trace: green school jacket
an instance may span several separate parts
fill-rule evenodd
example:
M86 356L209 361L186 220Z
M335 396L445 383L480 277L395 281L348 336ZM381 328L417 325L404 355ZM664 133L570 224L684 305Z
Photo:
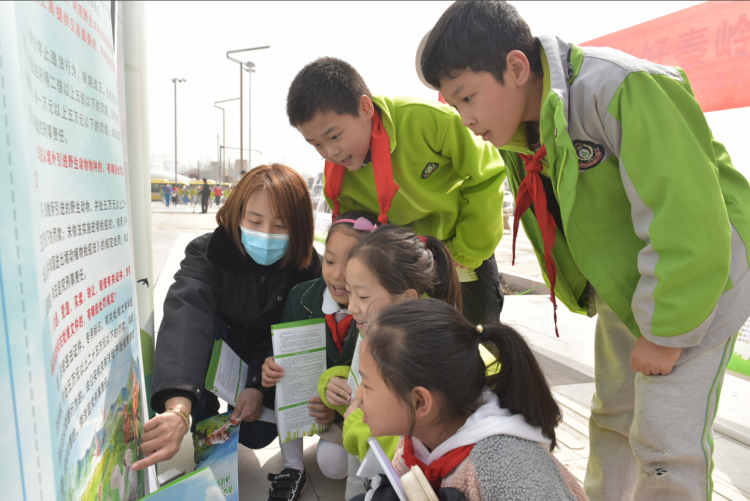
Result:
M380 111L383 124L389 136L394 178L399 187L388 214L390 222L409 227L418 234L434 236L447 244L457 262L467 267L476 268L494 253L503 234L502 215L505 169L498 151L490 143L486 143L462 125L460 116L450 107L434 101L403 97L393 99L374 95L372 99ZM380 214L371 162L360 170L346 172L339 197L341 214L356 209ZM330 207L333 203L327 198Z
M693 349L696 354L734 335L750 314L750 279L747 244L750 240L750 184L734 167L723 145L714 139L683 69L657 65L611 49L582 48L553 37L540 37L543 46L544 90L540 122L541 139L547 150L544 174L552 180L554 194L559 202L565 236L558 230L553 254L558 267L556 295L571 311L585 313L588 281L636 337L644 336L659 345ZM518 153L530 154L523 122L511 143L501 149L512 190L515 194L526 173ZM529 209L521 221L533 245L548 285L543 259L543 243L535 215Z

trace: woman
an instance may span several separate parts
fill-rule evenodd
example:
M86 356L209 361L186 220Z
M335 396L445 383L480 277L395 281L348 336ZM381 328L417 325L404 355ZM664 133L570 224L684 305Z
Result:
M158 333L151 402L153 409L160 414L144 425L142 450L148 457L135 464L133 469L141 469L172 457L179 449L183 437L187 432L187 416L192 414L193 425L218 413L218 398L205 390L204 384L214 339L221 337L249 365L247 385L238 398L235 414L241 414L244 423L240 432L240 443L252 449L265 447L278 436L275 424L258 421L263 406L273 408L275 392L260 392L261 367L272 348L270 326L279 322L288 293L296 285L320 276L320 260L313 247L313 222L310 197L306 184L300 175L286 165L275 164L258 166L244 176L237 186L235 195L217 213L217 230L191 241L164 304L164 317Z

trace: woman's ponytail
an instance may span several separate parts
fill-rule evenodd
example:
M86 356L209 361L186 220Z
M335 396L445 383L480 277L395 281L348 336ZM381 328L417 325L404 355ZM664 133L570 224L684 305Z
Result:
M453 306L460 312L462 309L462 294L461 287L454 261L448 248L438 238L431 236L425 236L425 246L432 254L435 264L435 278L433 287L429 294L430 297L441 300Z
M544 435L551 440L550 451L556 447L555 429L562 418L559 407L553 396L538 362L525 341L515 329L499 322L484 326L481 338L495 345L487 348L495 355L501 368L499 372L487 377L487 385L497 394L501 406L515 413L523 415L528 423L541 429Z

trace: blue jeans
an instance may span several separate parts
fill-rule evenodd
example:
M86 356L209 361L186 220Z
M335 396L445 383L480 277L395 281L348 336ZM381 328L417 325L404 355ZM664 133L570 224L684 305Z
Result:
M171 194L165 194L165 202L167 207L169 207L170 206Z
M250 449L260 449L272 443L278 436L278 432L276 424L259 421L241 423L240 429L239 442ZM205 390L203 398L198 407L194 408L191 413L192 419L191 432L195 433L195 427L197 423L214 416L218 415L220 406L219 397ZM214 321L214 339L226 338L227 332L227 323L221 316L216 315ZM271 409L275 409L275 391L264 391L263 406ZM229 405L229 411L234 410L234 406Z

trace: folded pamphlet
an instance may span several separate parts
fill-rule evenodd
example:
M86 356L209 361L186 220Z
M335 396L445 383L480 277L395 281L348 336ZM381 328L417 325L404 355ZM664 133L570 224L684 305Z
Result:
M248 371L248 366L221 338L215 341L205 381L205 388L230 404L230 405L235 406L240 393L245 388Z
M460 282L462 283L473 282L479 280L475 268L469 268L457 266L455 269L457 273Z
M354 393L360 384L361 382L361 375L359 371L359 358L360 350L363 339L363 335L361 331L358 331L357 336L357 341L351 364L351 368L349 377L347 381L348 386L352 389L352 398L354 398Z
M238 480L238 453L240 418L231 420L231 412L226 412L199 422L193 435L194 455L197 470L164 486L145 498L151 501L170 501L174 500L187 501L239 501Z
M312 319L301 321L279 324L271 326L274 358L276 363L284 369L284 376L276 386L276 400L277 424L280 440L286 442L302 437L315 435L328 430L330 426L317 423L314 417L310 416L308 407L310 399L318 396L317 384L320 378L327 368L326 359L326 335L324 319Z
M369 478L375 477L381 474L385 475L400 501L440 501L423 472L418 466L413 466L410 471L400 477L375 437L369 437L367 440L370 447L358 471L357 476Z

